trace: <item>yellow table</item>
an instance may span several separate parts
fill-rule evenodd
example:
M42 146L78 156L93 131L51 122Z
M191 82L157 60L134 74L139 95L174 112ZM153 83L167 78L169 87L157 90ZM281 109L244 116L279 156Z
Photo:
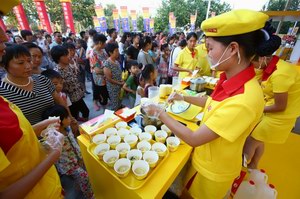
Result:
M94 192L97 199L102 198L128 198L132 199L137 198L149 199L158 198L162 198L162 197L175 179L185 164L188 160L192 151L192 147L185 144L181 145L176 152L171 152L167 158L164 162L153 175L148 180L140 189L135 190L131 190L127 188L109 174L102 166L98 164L96 160L88 153L87 148L90 144L89 140L84 136L82 135L78 137L79 143L84 162L89 175L90 181ZM172 115L175 119L186 124L190 129L197 129L198 127L195 123L184 120Z

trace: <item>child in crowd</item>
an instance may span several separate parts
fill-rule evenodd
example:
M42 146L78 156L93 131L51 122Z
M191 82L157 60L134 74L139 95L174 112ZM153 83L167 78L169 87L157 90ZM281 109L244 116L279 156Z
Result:
M136 100L136 93L139 82L138 84L138 75L140 71L140 67L137 61L130 61L128 64L128 70L130 73L130 75L123 86L123 89L129 93L129 104L130 108L133 108Z
M60 117L60 122L61 120L59 131L61 133L64 135L64 143L61 155L59 160L55 164L58 171L60 175L66 175L71 176L75 180L76 184L80 189L86 198L93 198L93 192L88 178L88 174L85 169L80 151L79 145L78 145L70 127L71 120L69 116L68 112L66 108L60 105L56 105L46 111L43 116L46 119L52 116Z
M141 102L141 98L144 97L144 92L145 82L143 76L142 78L142 73L140 73L137 75L138 81L138 86L136 91L136 95L135 102L134 106L140 105Z
M162 54L161 54L158 67L159 81L159 85L168 83L168 73L169 57L170 53L169 46L168 44L162 44L161 46L161 50Z
M157 71L153 65L152 64L148 64L144 66L142 70L142 78L143 78L145 83L144 92L144 97L148 97L148 88L155 85L156 80L157 76Z

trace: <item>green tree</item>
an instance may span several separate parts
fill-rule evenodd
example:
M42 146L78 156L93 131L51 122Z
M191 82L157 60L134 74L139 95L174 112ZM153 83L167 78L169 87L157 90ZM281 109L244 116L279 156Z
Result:
M115 4L107 4L105 8L104 9L104 15L105 13L108 28L112 28L114 27L113 18L113 9L117 9L116 8Z

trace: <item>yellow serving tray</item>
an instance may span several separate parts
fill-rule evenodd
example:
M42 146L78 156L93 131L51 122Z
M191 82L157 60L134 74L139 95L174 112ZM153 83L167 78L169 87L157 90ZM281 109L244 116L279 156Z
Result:
M104 160L100 160L98 156L93 153L94 149L97 145L93 143L88 147L88 153L113 177L117 180L127 188L133 190L135 190L141 188L151 177L159 168L167 158L169 154L169 150L167 148L167 152L165 156L161 159L162 158L159 159L156 167L154 168L150 168L150 170L147 177L145 179L141 180L137 180L134 175L131 169L127 177L123 178L118 177L113 168L110 167L106 165L103 161ZM151 145L156 141L151 140Z
M167 111L168 112L172 114L177 116L186 120L193 120L203 109L204 108L191 104L189 108L184 112L177 114L172 112L170 107L172 106L168 106Z

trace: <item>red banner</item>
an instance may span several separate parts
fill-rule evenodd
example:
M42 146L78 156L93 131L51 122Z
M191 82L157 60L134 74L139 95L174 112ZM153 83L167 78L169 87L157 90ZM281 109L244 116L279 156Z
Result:
M28 22L26 16L24 9L21 3L19 5L14 7L13 9L14 13L15 14L19 25L22 31L23 30L31 30Z
M66 22L66 26L71 29L72 32L75 33L75 30L73 21L73 17L71 5L71 0L60 0L63 10L65 22Z
M0 28L5 31L7 30L6 26L3 21L1 17L0 20Z
M48 33L52 33L52 31L49 18L47 14L46 8L44 0L34 0L37 10L38 15L41 22L42 28L46 30Z

